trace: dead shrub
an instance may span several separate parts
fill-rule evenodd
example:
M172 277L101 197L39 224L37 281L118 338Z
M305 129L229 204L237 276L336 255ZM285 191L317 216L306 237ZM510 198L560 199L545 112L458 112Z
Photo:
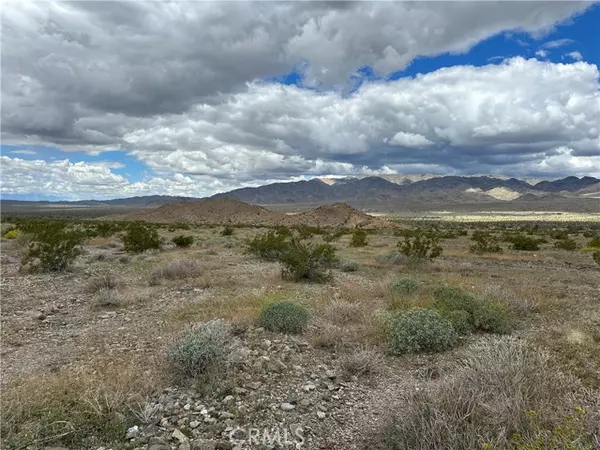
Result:
M365 346L357 347L354 351L343 356L340 364L343 375L347 380L353 376L361 377L373 377L378 375L381 373L383 365L383 357L378 351L373 348Z
M153 285L159 284L161 280L165 279L168 280L180 280L199 276L201 272L199 264L193 260L176 260L168 263L153 270L150 276L150 284Z
M110 273L106 273L95 277L90 280L86 288L86 292L94 294L103 291L107 291L119 289L123 284L122 280L121 280L114 274Z

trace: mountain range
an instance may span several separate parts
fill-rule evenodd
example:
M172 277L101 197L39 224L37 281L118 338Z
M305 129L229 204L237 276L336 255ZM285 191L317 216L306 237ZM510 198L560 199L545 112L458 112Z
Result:
M253 188L242 188L215 195L211 198L229 198L252 204L280 207L284 205L301 209L302 205L314 206L343 202L365 211L391 211L397 209L409 209L428 210L453 208L471 209L484 208L513 209L517 210L600 211L600 179L588 176L580 178L572 176L560 179L536 181L513 178L490 176L381 175L377 176L314 179L305 181L275 183ZM151 208L169 204L196 202L197 198L155 195L107 200L93 200L70 202L32 202L17 200L1 200L2 208L18 208L34 204L42 208L77 207L92 207Z

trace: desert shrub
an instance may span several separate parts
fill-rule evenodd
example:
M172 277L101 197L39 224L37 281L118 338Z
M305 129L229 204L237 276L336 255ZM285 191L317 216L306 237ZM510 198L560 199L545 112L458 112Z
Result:
M473 323L475 328L480 331L498 334L509 334L513 327L513 322L511 310L504 304L497 302L481 302L475 310L473 314Z
M484 232L480 231L475 231L472 236L472 240L476 243L470 247L470 252L475 253L500 253L503 251L498 242L497 237L489 233Z
M49 222L35 230L29 243L27 253L22 262L32 270L49 271L61 271L67 269L70 265L80 253L80 245L84 238L83 234L77 231L68 229L65 222Z
M475 311L479 306L480 300L472 295L465 292L458 287L445 285L439 285L433 289L434 304L435 308L445 313L456 310L461 310L467 312L472 318Z
M136 222L128 226L126 231L122 238L125 251L133 253L139 253L153 249L160 249L160 240L157 231L153 228Z
M288 247L288 237L292 235L285 232L290 230L284 227L284 229L275 231L271 230L263 234L254 237L246 242L247 248L249 252L254 254L265 260L272 261L279 259L280 255Z
M168 356L175 373L186 378L194 378L202 375L210 370L225 364L232 345L231 325L223 319L216 319L205 323L195 325L183 333L181 337L171 346Z
M184 248L190 247L193 243L194 241L194 237L192 236L179 235L179 236L174 237L173 236L172 241L177 247Z
M473 327L471 315L467 312L463 310L452 310L447 312L442 315L448 320L449 320L456 332L460 335L467 335L473 332Z
M594 248L600 248L600 237L596 237L594 238L588 242L587 247Z
M300 334L305 328L309 319L309 313L304 307L296 303L288 301L282 301L272 304L264 308L261 312L259 321L261 326L270 331L292 334Z
M96 293L103 290L116 290L122 285L122 281L115 275L111 273L106 273L101 275L100 275L93 278L89 281L86 290L89 293Z
M434 289L433 293L434 299L434 307L440 311L444 316L449 318L453 315L453 311L461 311L468 314L471 328L478 331L501 334L509 333L513 326L513 315L511 309L503 303L487 301L467 293L456 287L452 286L440 285Z
M346 326L350 324L355 324L361 322L365 317L365 308L359 303L351 302L339 299L333 299L327 306L320 315L320 318L325 319L330 324L334 324L342 326Z
M394 317L390 326L390 343L392 351L397 354L401 354L419 352L438 352L446 350L454 346L457 339L457 335L451 323L445 319L436 311L422 308L413 308Z
M17 239L20 233L18 229L16 228L12 228L5 232L2 236L2 238L11 240L16 239Z
M348 232L348 230L344 228L340 228L332 232L324 234L322 239L326 242L332 242L337 240L342 236Z
M549 234L551 238L558 240L564 240L569 239L569 233L565 230L554 230L549 233Z
M597 251L592 253L592 258L595 263L599 265L600 265L600 251Z
M407 263L407 259L406 255L396 251L383 255L377 255L375 258L376 262L383 264L402 265Z
M512 248L515 250L526 251L535 251L539 250L540 239L535 238L531 237L520 234L510 236L509 240L512 244Z
M571 251L575 251L577 248L577 244L573 239L567 238L566 239L558 240L554 243L554 248L564 250Z
M399 278L394 281L391 286L392 292L405 295L409 295L414 293L418 291L421 285L420 281L413 278Z
M412 237L406 236L403 241L398 242L398 251L410 258L425 259L432 259L441 255L443 250L439 243L439 238L431 234L427 234L422 231L420 231Z
M367 233L364 229L356 228L352 233L352 237L349 245L352 247L361 247L369 245L368 244L367 237Z
M361 377L367 377L376 376L381 373L383 364L383 359L380 353L375 349L368 347L359 347L353 351L344 355L341 359L340 365L344 378L349 378L353 376Z
M102 289L97 291L94 297L94 303L96 307L103 308L112 308L117 307L121 305L121 301L119 293L116 289Z
M150 279L150 284L153 285L159 284L160 280L164 279L171 280L185 279L197 276L200 274L200 266L195 260L176 260L170 262L155 269L151 272Z
M340 262L340 269L344 272L354 272L358 271L359 267L359 263L355 261L349 260L345 260Z
M577 386L576 381L561 374L546 353L528 347L523 340L503 337L483 342L472 346L464 358L453 364L452 373L447 377L406 392L401 402L402 407L381 430L379 434L370 438L365 448L377 450L392 450L516 449L523 450L546 449L553 450L574 449L581 450L594 448L593 429L597 414L586 421L584 416L576 420L577 430L573 432L563 428L564 419L577 404L573 404L574 392ZM560 440L561 431L568 431L569 440Z
M299 225L293 228L296 230L297 234L300 239L307 239L315 235L324 234L325 234L325 231L319 227L315 227L306 225Z
M224 227L220 234L223 236L232 236L234 233L234 228L228 225Z
M330 269L336 263L335 248L329 244L319 244L303 243L298 240L293 238L288 243L284 250L278 258L282 265L282 278L297 281L305 280L307 281L322 282L330 280L332 276Z

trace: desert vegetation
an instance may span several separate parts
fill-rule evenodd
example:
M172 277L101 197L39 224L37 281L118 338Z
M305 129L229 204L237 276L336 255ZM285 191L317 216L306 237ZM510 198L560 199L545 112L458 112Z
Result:
M284 428L291 435L301 427L305 448L382 449L594 449L600 447L600 312L597 301L600 249L599 224L582 222L534 223L407 221L369 230L343 226L262 226L170 224L89 220L13 219L2 224L2 447L12 449L56 447L106 449L228 448L230 428L249 424L258 429Z

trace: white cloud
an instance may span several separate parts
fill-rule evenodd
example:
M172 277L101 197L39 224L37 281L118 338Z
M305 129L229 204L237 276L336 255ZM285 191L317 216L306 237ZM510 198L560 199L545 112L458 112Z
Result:
M583 59L583 58L582 54L578 51L575 51L568 53L565 55L576 61L582 61Z
M541 49L537 51L536 50L535 55L541 58L546 58L548 56L548 52L545 50Z
M31 150L15 150L8 152L12 154L25 155L37 155L37 153L35 151Z
M575 42L571 39L563 38L565 39L561 39L550 41L545 43L540 47L547 49L553 49L563 47L569 45L570 45Z
M347 97L337 92L316 92L295 87L260 83L250 84L246 92L234 95L222 103L199 106L187 114L158 119L154 125L125 135L124 140L136 148L135 155L156 170L246 179L265 177L274 172L284 176L326 173L353 173L364 166L375 168L397 164L435 164L461 171L478 169L483 172L517 161L524 162L542 160L557 148L568 145L580 156L593 152L598 140L598 68L588 63L562 64L513 58L502 64L482 67L456 66L411 79L364 84L358 91Z

